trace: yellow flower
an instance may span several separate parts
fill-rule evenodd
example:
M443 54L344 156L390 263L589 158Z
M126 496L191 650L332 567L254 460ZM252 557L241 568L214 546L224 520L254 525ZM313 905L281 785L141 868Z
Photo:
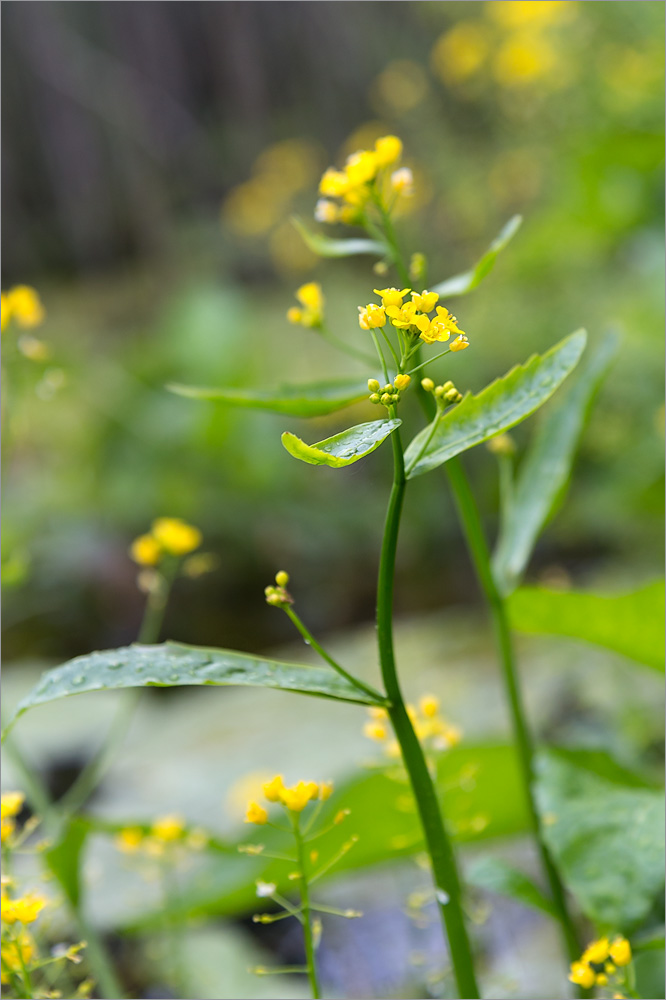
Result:
M373 180L376 175L378 170L381 165L378 161L376 154L370 151L362 150L353 154L347 159L344 172L350 187L359 187Z
M284 784L282 775L276 775L273 779L263 785L263 793L266 799L270 802L276 802L280 801L281 794L285 787Z
M303 308L293 307L287 311L287 317L290 322L301 324L308 327L315 327L320 326L323 318L324 296L320 285L315 282L310 282L301 286L296 290L295 295Z
M485 28L476 21L461 21L450 30L440 36L436 42L431 54L432 68L444 83L455 83L465 80L476 72L485 60L489 50L489 46Z
M35 952L34 942L29 932L23 930L12 939L2 940L1 950L2 970L0 976L0 982L7 984L10 980L9 973L21 974L24 967L30 965Z
M626 966L632 961L632 953L630 944L628 940L622 937L617 937L612 943L609 949L609 953L612 960L617 966Z
M440 703L439 699L430 693L421 697L419 704L420 711L425 717L430 718L436 717L439 711Z
M363 728L364 735L368 738L379 742L385 740L387 737L387 729L380 721L367 721Z
M569 17L576 5L569 0L504 0L500 3L494 2L487 2L485 6L491 18L503 26L510 28L519 26L525 23L539 22L544 24Z
M573 983L581 986L586 989L590 988L595 982L595 973L588 965L580 961L572 963L570 969L570 973L568 979Z
M12 924L16 922L27 924L35 921L44 907L49 903L47 898L35 893L31 893L23 897L12 899L3 894L1 900L1 919L6 924Z
M26 285L20 285L12 287L7 294L7 306L9 317L16 320L20 326L30 328L41 324L45 316L45 312L38 293L34 288Z
M154 521L151 528L152 534L165 551L172 555L180 556L185 555L198 548L202 540L202 535L200 530L179 518L161 517Z
M3 292L0 294L1 312L1 330L4 331L8 325L11 319L11 310L8 295Z
M140 828L134 827L129 827L120 831L115 838L115 844L118 850L124 853L135 853L141 846L144 837L143 832Z
M494 62L494 74L499 83L506 86L520 86L532 83L536 79L548 76L556 67L557 59L555 51L546 40L533 34L521 34L509 38L500 49Z
M411 290L408 288L401 290L392 287L381 290L373 289L374 293L382 299L382 307L385 309L392 306L400 308L403 304L404 296Z
M314 782L309 782L299 781L297 784L289 788L283 788L280 794L280 800L291 812L301 812L311 800L317 798L319 794L319 786Z
M466 349L469 345L469 341L465 335L461 335L454 340L450 345L450 351L455 352L460 351Z
M406 167L402 167L392 173L390 180L392 190L398 194L407 197L411 197L414 192L414 180L412 170Z
M610 946L608 938L602 938L589 944L582 955L582 963L588 963L601 964L609 957L609 953Z
M132 543L130 549L130 553L131 557L137 564L145 566L152 566L158 563L162 554L162 548L158 541L150 534L145 534L136 538Z
M403 145L401 140L396 135L388 135L383 137L378 138L375 143L375 150L374 154L379 167L385 167L392 164L398 160L402 153Z
M412 292L412 300L417 310L424 313L429 313L434 309L436 304L439 299L439 294L436 292L429 292L424 290L420 293Z
M394 380L394 385L396 389L401 390L407 388L411 381L411 377L406 374L398 374Z
M166 842L178 840L183 834L185 827L185 822L183 818L176 814L170 814L156 819L153 823L151 829L152 835L159 840Z
M371 303L364 307L358 307L359 313L359 324L362 329L367 330L384 326L386 322L386 316L384 308Z
M338 221L340 214L340 209L335 203L327 199L319 199L316 204L315 209L314 216L316 220L323 223L332 224Z
M303 311L294 305L287 310L286 316L289 322L296 324L303 324Z
M265 825L268 819L268 814L267 810L254 801L250 801L248 804L246 813L245 822L260 825Z
M345 194L349 187L349 181L346 174L333 168L328 168L325 172L320 181L319 190L322 195L332 197L340 197Z
M430 320L426 315L420 315L415 318L415 324L419 330L419 337L426 343L443 342L449 339L450 331L447 324L437 317Z
M8 842L15 830L16 824L13 818L7 817L0 820L0 843L4 844Z
M416 308L413 302L409 302L402 306L393 305L387 308L386 312L390 318L393 325L398 328L405 329L413 325L416 313Z
M0 816L3 820L8 817L15 817L22 809L25 799L24 793L16 791L17 792L8 792L1 795L0 800Z
M597 985L604 986L608 984L608 976L602 973L596 975L596 979L595 981Z

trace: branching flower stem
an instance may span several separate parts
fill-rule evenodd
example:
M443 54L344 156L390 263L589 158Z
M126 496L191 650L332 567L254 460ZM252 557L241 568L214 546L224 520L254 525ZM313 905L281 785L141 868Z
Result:
M397 675L393 639L393 597L396 551L406 484L402 444L397 430L391 435L394 461L394 478L387 511L380 560L377 593L377 628L380 664L385 688L390 701L388 713L398 741L417 805L431 862L439 910L448 941L459 998L479 998L470 944L463 916L460 881L451 842L443 821L436 793L421 746L408 715Z
M300 878L301 906L307 971L313 998L317 1000L321 997L320 987L317 968L309 892L308 876L306 864L306 846L300 830L298 813L291 813L294 836L295 837Z

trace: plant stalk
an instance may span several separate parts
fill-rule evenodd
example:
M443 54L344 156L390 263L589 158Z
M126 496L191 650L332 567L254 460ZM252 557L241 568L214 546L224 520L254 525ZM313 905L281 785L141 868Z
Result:
M298 864L300 873L301 909L303 920L304 943L308 976L314 1000L319 1000L321 992L318 976L312 926L311 907L306 866L305 847L299 824L300 818L298 814L291 814L297 853Z
M567 954L572 962L580 956L580 944L568 909L564 888L543 837L540 818L533 791L534 775L534 747L523 702L505 600L498 590L492 571L490 555L477 507L464 470L458 458L448 460L445 466L470 554L482 589L490 610L511 717L515 740L531 824L560 925Z
M479 996L470 944L464 920L461 902L461 887L452 845L443 821L437 795L422 749L406 710L396 670L393 639L393 600L395 565L398 536L406 484L402 445L397 429L391 436L394 461L394 477L387 512L380 559L377 594L377 628L380 663L385 688L391 703L388 711L402 754L417 805L431 862L438 907L449 946L458 996L467 1000L476 1000Z

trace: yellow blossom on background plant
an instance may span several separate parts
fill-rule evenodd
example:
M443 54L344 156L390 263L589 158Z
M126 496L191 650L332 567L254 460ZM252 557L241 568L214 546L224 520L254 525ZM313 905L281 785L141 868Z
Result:
M151 827L151 834L158 839L167 842L172 842L181 838L185 829L185 821L182 816L175 814L171 814L165 816L159 817L154 821Z
M0 975L0 981L3 985L10 983L10 973L21 974L24 968L29 967L35 954L35 942L28 931L23 930L11 938L3 938L1 946L1 957L2 969Z
M391 306L402 307L404 296L410 292L410 288L406 288L401 290L392 287L380 290L373 289L374 293L382 299L382 306L385 309Z
M13 286L8 292L2 294L2 329L4 330L10 321L15 320L19 326L26 328L32 328L41 324L45 316L45 311L38 292L30 286L24 285Z
M30 893L24 896L13 899L3 893L0 901L2 922L9 925L16 923L29 924L36 920L44 907L48 905L49 900L45 896L35 893Z
M246 812L245 822L263 826L268 820L268 813L266 809L254 801L249 801Z
M162 517L155 520L151 527L151 534L168 554L179 556L185 555L198 548L202 540L202 534L199 529L179 518L169 517Z
M438 38L431 53L431 63L434 71L444 83L457 83L465 80L474 74L480 68L487 58L490 48L487 31L483 25L474 21L461 21Z
M273 779L263 785L263 793L266 799L270 802L279 802L281 794L285 787L282 775L276 775Z
M521 26L526 23L544 25L560 20L570 18L576 7L575 0L504 0L497 2L491 0L484 5L486 12L492 20L505 27L513 28Z
M301 286L296 290L295 295L303 308L291 307L287 313L287 317L290 322L313 328L321 326L322 322L325 299L320 285L315 282L310 282Z
M316 782L311 781L307 782L301 780L294 786L283 788L280 793L280 802L293 812L301 812L309 802L318 797L319 793L319 787Z
M140 848L144 839L144 834L141 828L137 827L129 827L120 831L115 838L115 845L122 853L136 853Z
M386 321L386 317L385 310L381 307L373 303L369 303L366 307L358 307L359 313L359 324L362 329L367 330L381 327L385 325Z
M610 944L609 953L610 957L616 966L626 966L632 961L632 952L630 944L626 938L618 937Z
M132 543L130 547L130 554L132 559L138 564L144 566L153 566L158 563L163 553L163 550L160 544L154 536L150 534L145 534L136 538Z
M493 63L494 76L499 83L509 87L526 85L535 80L549 76L555 70L557 63L557 55L552 45L545 39L532 33L520 33L511 37L502 45Z
M465 349L469 346L469 342L468 338L464 335L459 335L455 340L451 342L449 349L453 352L461 351Z

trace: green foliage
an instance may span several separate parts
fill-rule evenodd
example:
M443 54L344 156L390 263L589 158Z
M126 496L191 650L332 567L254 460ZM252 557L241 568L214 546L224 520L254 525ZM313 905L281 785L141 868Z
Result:
M423 849L423 836L415 805L403 770L391 767L387 770L358 773L338 786L324 813L332 819L341 806L350 810L348 819L317 840L316 845L323 863L351 835L358 836L358 842L335 866L332 878L344 872L372 867L402 857L412 856ZM442 755L438 764L437 785L444 802L445 815L455 838L459 843L475 843L522 833L528 829L529 821L515 750L507 744L483 744L454 747ZM180 918L210 915L229 915L248 912L256 904L255 879L278 883L278 890L290 895L294 888L288 877L290 867L260 855L251 857L237 852L240 845L262 843L267 852L288 852L291 844L288 834L269 826L245 828L237 842L212 842L212 856L201 874L172 904ZM159 924L160 914L151 912L132 921L132 929Z
M538 762L537 795L544 821L543 828L544 837L557 862L565 883L574 894L585 915L603 931L630 933L649 913L664 884L664 862L663 858L664 824L663 795L661 791L618 785L572 763L553 752L540 754Z
M504 377L496 380L476 395L468 393L461 403L442 415L437 415L432 423L417 434L406 450L405 462L408 478L412 478L436 468L456 455L509 429L529 416L550 397L575 366L580 358L586 342L586 332L581 330L570 335L542 356L534 355L523 365L516 366Z
M46 862L51 870L58 880L69 901L74 907L78 907L81 894L81 856L89 830L88 824L81 820L74 818L67 821L56 842L45 851Z
M502 511L501 527L493 562L493 571L500 591L506 594L515 589L526 567L540 532L566 488L580 435L586 423L592 402L617 348L617 337L609 334L587 358L570 389L557 398L555 405L542 418L523 460L506 509Z
M516 900L528 906L555 916L555 911L552 904L529 878L521 872L500 859L490 856L485 856L478 859L466 872L466 880L470 884L490 892Z
M313 417L327 415L367 397L367 381L355 379L336 379L296 385L279 385L275 389L255 390L250 388L218 387L198 387L173 383L166 386L169 390L178 395L199 400L208 400L241 407L265 410L296 417Z
M509 611L513 627L522 632L568 636L611 649L656 670L664 671L664 581L655 581L645 587L627 594L615 596L602 596L590 593L552 591L539 588L521 588L509 598Z
M34 706L72 695L101 690L152 686L167 687L206 685L268 687L364 704L383 704L381 696L374 700L329 668L292 664L229 650L189 646L172 642L159 645L146 646L138 644L110 651L95 652L75 658L61 666L46 671L33 691L19 703L8 728L25 712Z
M476 264L469 270L445 280L431 289L439 294L441 298L450 298L465 295L474 290L493 268L498 255L507 245L521 226L523 220L521 215L514 215L505 225Z
M335 258L362 255L386 256L389 252L389 248L385 243L365 238L358 238L336 239L309 230L297 217L293 217L292 222L310 250L322 257Z
M316 465L325 465L335 468L345 467L363 458L375 450L401 423L401 419L382 419L357 425L310 446L291 432L284 432L281 439L284 447L292 456L306 463Z

